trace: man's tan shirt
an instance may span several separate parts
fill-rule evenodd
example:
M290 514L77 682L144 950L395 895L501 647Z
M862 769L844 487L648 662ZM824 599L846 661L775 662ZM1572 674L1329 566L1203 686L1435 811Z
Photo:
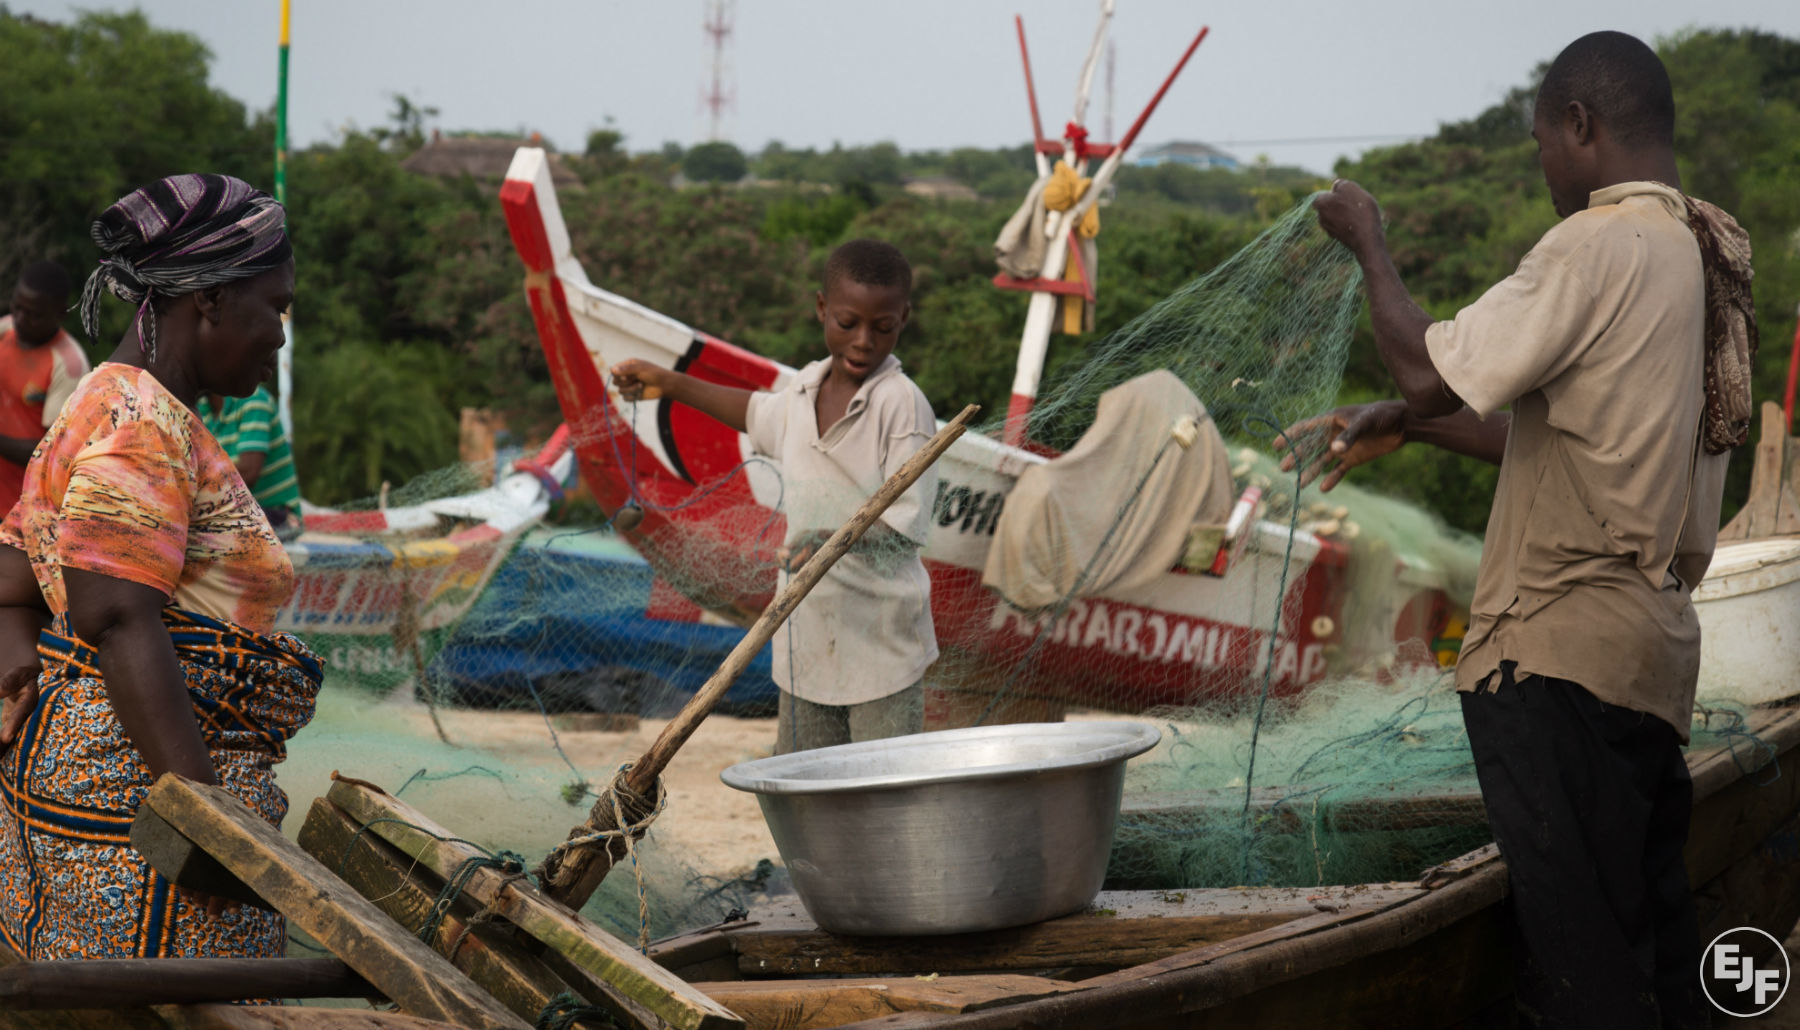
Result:
M1470 625L1457 668L1458 689L1479 690L1505 660L1519 663L1517 672L1571 680L1606 702L1659 716L1687 740L1699 662L1699 626L1689 597L1712 559L1728 455L1708 455L1697 444L1703 406L1704 288L1701 259L1679 192L1659 184L1634 181L1595 191L1587 207L1550 230L1511 275L1455 317L1426 330L1427 351L1445 383L1483 419L1511 403L1512 421L1486 535Z

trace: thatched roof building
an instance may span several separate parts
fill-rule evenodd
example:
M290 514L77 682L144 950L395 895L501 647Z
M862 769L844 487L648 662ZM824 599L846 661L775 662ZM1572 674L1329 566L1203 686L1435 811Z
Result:
M523 146L543 146L542 138L537 133L526 139L494 136L444 136L434 131L432 139L402 162L402 168L418 174L452 178L467 175L478 180L498 181L504 178L516 150ZM552 152L548 160L553 182L559 189L579 185L581 180Z
M946 176L928 176L908 179L904 182L903 189L907 194L936 199L965 200L979 200L979 193L971 187L961 182Z

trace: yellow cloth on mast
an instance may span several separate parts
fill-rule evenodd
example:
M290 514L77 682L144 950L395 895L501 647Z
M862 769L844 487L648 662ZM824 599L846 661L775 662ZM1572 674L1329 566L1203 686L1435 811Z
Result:
M1052 211L1068 211L1078 203L1091 185L1092 179L1079 176L1069 163L1059 159L1043 189L1043 202L1046 209ZM1074 230L1081 249L1082 265L1078 265L1072 252L1065 264L1061 280L1076 283L1083 282L1085 272L1091 288L1097 259L1097 248L1092 241L1099 231L1098 204L1089 207ZM1071 335L1094 330L1094 306L1081 296L1064 295L1060 299L1060 331Z
M1067 211L1074 207L1081 199L1091 184L1091 178L1080 177L1066 161L1058 161L1043 192L1043 203L1049 211ZM1098 235L1099 227L1098 204L1088 207L1075 231L1082 239L1091 239Z

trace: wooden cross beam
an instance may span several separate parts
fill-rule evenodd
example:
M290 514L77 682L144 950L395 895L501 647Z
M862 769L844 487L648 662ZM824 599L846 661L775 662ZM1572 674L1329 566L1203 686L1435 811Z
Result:
M527 882L506 876L490 868L478 868L468 877L464 892L473 901L605 982L610 996L623 1007L646 1009L679 1030L736 1030L745 1024L738 1016L626 944L563 905L539 893ZM438 876L448 879L480 852L414 808L367 783L338 778L326 798L367 830Z
M154 868L172 878L193 859L188 849L197 848L218 860L219 864L410 1014L473 1027L525 1030L530 1025L508 1010L437 953L412 936L227 790L166 773L152 788L143 805L177 831L188 847L177 848L168 840L144 855Z

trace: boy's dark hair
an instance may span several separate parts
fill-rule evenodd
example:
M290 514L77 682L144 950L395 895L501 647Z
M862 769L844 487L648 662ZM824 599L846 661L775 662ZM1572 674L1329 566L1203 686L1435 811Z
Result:
M72 281L64 268L55 262L41 261L27 266L22 270L17 284L35 293L52 298L68 298L72 291Z
M912 283L912 272L909 262L897 248L887 243L871 239L856 239L843 244L833 251L826 262L823 277L823 289L828 292L833 284L843 278L868 286L892 287L896 286L909 295Z
M1547 113L1561 111L1569 102L1581 102L1620 144L1630 147L1673 145L1675 111L1671 83L1663 63L1651 48L1633 36L1615 31L1601 31L1582 36L1563 50L1549 67L1538 94L1538 111Z

